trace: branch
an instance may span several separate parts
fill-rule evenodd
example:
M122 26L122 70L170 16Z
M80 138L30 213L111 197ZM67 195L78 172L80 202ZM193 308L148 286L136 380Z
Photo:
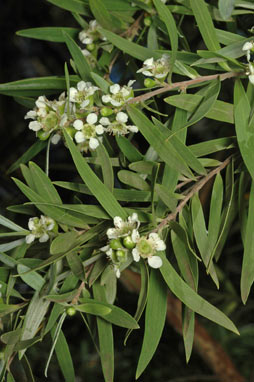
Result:
M236 77L237 77L243 74L243 72L228 72L221 74L219 73L195 78L195 79L184 81L178 82L171 84L167 84L161 88L155 90L150 92L133 98L128 101L127 100L127 104L130 104L142 102L155 96L174 89L185 89L191 85L208 81L219 79L222 81L229 78Z
M199 192L199 190L203 188L203 187L211 178L219 173L230 163L232 156L232 155L229 157L217 167L209 173L203 178L194 185L189 192L179 204L175 210L175 211L171 213L164 219L161 222L152 232L157 232L163 228L170 221L175 220L177 216L192 197L195 193Z

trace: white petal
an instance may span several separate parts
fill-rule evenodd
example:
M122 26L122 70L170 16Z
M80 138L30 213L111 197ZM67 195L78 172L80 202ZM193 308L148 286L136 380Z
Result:
M27 112L24 118L25 119L35 119L37 115L37 114L35 110L31 110Z
M117 230L114 228L109 228L106 233L108 237L108 239L114 239L118 237L117 234Z
M110 247L111 246L107 245L105 246L100 248L100 250L102 250L104 252L108 251Z
M51 143L54 144L58 144L58 143L61 139L61 135L59 134L54 134L51 139Z
M49 235L46 233L45 233L39 238L39 242L45 242L49 239Z
M152 57L147 59L146 59L143 64L147 66L149 66L153 65L154 61L154 58Z
M96 123L98 119L97 115L95 113L91 113L87 116L86 120L88 124L92 124L91 125Z
M42 127L41 123L40 123L37 121L31 121L28 126L29 128L30 129L34 131L39 131Z
M127 86L130 87L137 81L135 80L129 80Z
M26 243L28 244L32 243L35 239L35 235L31 234L27 235L25 239L26 239Z
M68 120L68 117L66 113L64 113L61 117L61 119L59 124L62 128Z
M145 70L144 72L143 70L143 75L148 76L154 76L152 75L154 74L149 71Z
M86 49L82 49L82 51L81 49L82 53L85 57L88 57L92 54Z
M69 91L69 98L71 102L76 102L76 96L78 92L76 88L72 87L71 87Z
M116 228L122 228L124 224L124 223L121 217L117 216L115 216L113 222L114 220L114 224Z
M45 96L40 96L35 103L38 108L45 108L46 106L46 101L47 101Z
M34 220L36 218L30 218L28 222L28 227L30 231L31 229L31 231L36 228L36 226Z
M82 130L83 126L83 124L82 120L78 120L80 119L76 120L75 120L73 124L73 127L77 130Z
M103 117L99 120L100 124L103 124L101 125L106 126L110 125L110 121L107 117Z
M134 261L138 262L140 260L140 256L138 251L137 248L134 248L132 251L132 253Z
M113 84L115 85L111 85L110 88L110 92L113 94L117 94L120 90L120 85L118 84Z
M160 268L162 265L162 259L158 256L153 256L148 258L148 262L149 266L156 269L156 268Z
M118 267L114 267L115 273L117 278L120 278L120 271Z
M243 51L251 50L252 49L254 45L253 42L248 41L246 42L245 43L242 48Z
M95 138L92 137L91 139L90 137L89 144L90 149L95 150L99 145L99 141Z
M140 237L138 230L134 229L133 230L131 234L131 238L134 243L138 243L137 242Z
M137 133L139 131L137 126L133 125L127 126L129 128L127 129L134 133Z
M88 38L84 38L82 42L85 44L92 44L93 43L93 39L90 37L86 37Z
M85 81L80 81L77 83L77 87L78 91L82 91L81 92L85 90L87 86L87 85Z
M112 101L110 101L113 106L118 107L122 105L122 103L113 99L110 100Z
M89 105L90 101L91 100L85 100L80 104L80 108L82 109Z
M104 127L101 125L97 125L95 130L96 132L96 134L100 135L104 133Z
M116 119L118 122L125 123L128 121L128 115L126 113L122 112L118 112L116 116Z
M109 103L111 100L111 96L109 95L103 95L102 98L102 102L105 103Z
M163 73L165 74L161 73L159 74L155 74L155 78L159 78L158 79L166 77L167 73Z
M86 140L84 135L83 132L78 131L75 135L75 139L77 143L81 143L85 141Z
M254 74L252 74L248 76L249 80L251 83L252 84L254 85Z
M159 251L164 251L166 249L166 245L163 240L162 241L161 239L157 241L156 244L156 250Z

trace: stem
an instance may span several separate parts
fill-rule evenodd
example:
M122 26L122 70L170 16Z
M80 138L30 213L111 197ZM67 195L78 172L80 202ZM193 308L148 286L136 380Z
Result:
M179 204L175 210L175 211L171 213L164 219L161 222L152 232L157 232L167 225L167 223L171 221L176 219L177 216L182 210L187 203L192 197L195 193L199 192L203 187L211 178L219 173L230 163L232 156L231 154L231 156L227 158L224 162L221 163L221 165L211 171L203 178L194 185L185 197Z
M127 100L127 104L130 104L142 102L152 97L177 88L182 89L186 89L188 86L200 83L217 79L221 79L219 80L222 81L226 79L239 76L243 74L243 72L228 72L221 74L219 73L195 78L195 79L185 81L177 82L172 84L168 84L164 86L163 87L142 95L133 98L128 101Z

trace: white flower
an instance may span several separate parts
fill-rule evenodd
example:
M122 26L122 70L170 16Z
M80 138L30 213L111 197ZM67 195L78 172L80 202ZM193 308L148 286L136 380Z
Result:
M140 222L136 213L133 213L132 215L128 217L127 221L124 221L121 217L117 216L114 219L114 224L115 228L108 228L107 233L108 239L116 239L121 237L125 237L131 235L134 230L136 233L140 225Z
M155 61L153 57L146 59L143 64L143 67L137 71L137 73L141 73L146 76L155 78L161 80L165 79L169 71L169 56L164 54L161 58Z
M77 88L71 87L69 91L69 97L71 102L76 103L78 104L81 109L83 109L87 107L88 106L93 104L93 97L92 97L97 90L99 90L99 88L95 86L94 86L89 82L81 81L77 83Z
M91 44L96 41L101 40L105 41L105 38L102 36L101 35L98 30L99 25L96 20L92 20L89 22L89 26L87 30L82 30L79 34L79 40L84 44Z
M98 120L97 114L93 113L90 113L86 118L86 123L83 123L83 121L79 119L74 121L73 126L76 130L78 130L76 134L75 135L75 139L78 144L86 143L85 144L80 146L81 151L85 151L88 149L95 150L99 145L99 140L97 139L97 135L102 135L104 132L104 127L100 124L96 125L96 124Z
M254 43L253 41L249 42L251 41L247 41L247 43L246 41L242 48L242 50L246 52L246 56L248 63L250 60L250 52L253 51L254 47Z
M132 240L136 243L136 247L132 249L132 253L134 261L138 262L139 261L141 257L145 259L147 259L149 266L153 268L157 268L161 267L162 263L161 257L157 256L156 257L156 252L160 251L164 251L166 248L164 241L160 239L158 234L156 233L150 233L148 237L142 236L140 238L139 234L136 234L132 236Z
M26 236L26 244L31 244L37 237L39 240L39 242L45 242L49 239L49 235L48 232L53 230L55 226L55 221L49 217L41 215L40 219L39 217L30 218L28 222L28 227L31 232L30 234Z
M115 121L110 122L109 118L104 117L100 119L100 123L106 127L105 130L107 132L114 135L125 135L129 133L130 132L134 132L134 133L138 132L138 128L136 126L132 125L127 125L128 120L128 116L126 113L122 112L117 112Z
M102 102L105 103L111 103L114 107L119 107L125 104L129 99L133 98L133 90L131 87L135 80L130 80L126 86L125 84L122 88L119 84L114 84L110 86L110 90L109 88L111 94L103 95L102 98Z

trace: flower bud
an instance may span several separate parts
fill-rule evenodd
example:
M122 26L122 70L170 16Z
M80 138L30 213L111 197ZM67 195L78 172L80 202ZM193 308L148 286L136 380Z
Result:
M66 314L70 316L74 316L76 313L76 309L73 307L69 307L68 309L67 307Z
M136 245L132 240L130 236L126 236L128 237L124 237L123 242L124 247L128 249L133 249L135 246Z
M104 117L106 117L112 115L113 111L112 109L107 107L103 107L100 111L100 114Z
M94 50L95 46L96 45L92 43L90 44L89 44L86 46L87 50L92 51Z
M150 26L152 22L151 17L145 17L144 20L144 25L146 26Z
M110 241L110 248L115 249L113 250L121 249L123 247L121 242L120 239L114 239Z
M120 249L116 251L116 256L118 261L121 261L126 259L126 252L124 250Z
M144 81L144 86L147 88L151 88L155 86L156 85L156 81L150 78L146 78Z
M40 131L37 131L36 135L39 139L43 141L48 139L50 135L50 132L47 132L43 130L38 130Z

